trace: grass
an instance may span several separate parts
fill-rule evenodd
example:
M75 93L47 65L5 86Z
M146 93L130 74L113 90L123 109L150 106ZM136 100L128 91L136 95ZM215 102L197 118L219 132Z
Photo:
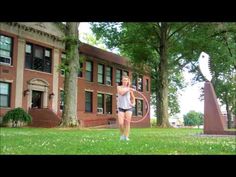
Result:
M230 154L236 155L236 136L198 136L202 133L202 129L176 129L142 128L135 128L131 129L130 141L128 142L119 140L119 133L118 129L65 129L55 128L51 129L37 128L0 128L0 154L20 154L25 155L44 154L77 155L88 155L129 154L137 154L139 155L154 154L212 154L216 155L221 154Z

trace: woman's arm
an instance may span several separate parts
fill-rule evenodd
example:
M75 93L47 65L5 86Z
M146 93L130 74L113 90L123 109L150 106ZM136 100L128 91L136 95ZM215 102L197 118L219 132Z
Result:
M130 91L130 88L129 87L125 88L126 87L117 86L117 90L118 94L122 95L123 96L125 94L129 91Z
M131 104L134 108L135 104L135 97L133 91L130 91L131 99Z

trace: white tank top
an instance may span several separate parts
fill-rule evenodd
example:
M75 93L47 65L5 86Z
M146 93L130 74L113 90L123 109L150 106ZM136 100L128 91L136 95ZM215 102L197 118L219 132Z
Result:
M118 94L118 101L117 105L118 103L118 108L127 109L129 109L133 107L129 104L131 103L130 100L130 91L127 92L123 95Z

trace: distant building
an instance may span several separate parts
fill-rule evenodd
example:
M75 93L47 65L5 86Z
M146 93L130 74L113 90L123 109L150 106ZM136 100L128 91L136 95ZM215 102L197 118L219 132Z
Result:
M184 124L183 119L179 118L170 118L169 121L170 125L176 128L179 128L184 126Z

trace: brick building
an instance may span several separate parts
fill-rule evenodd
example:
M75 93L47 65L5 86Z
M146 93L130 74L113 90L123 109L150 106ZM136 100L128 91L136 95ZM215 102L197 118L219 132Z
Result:
M64 80L63 71L59 71L58 66L64 56L64 45L62 41L63 34L58 27L56 23L13 22L9 23L0 23L0 118L8 111L17 107L21 107L31 114L33 118L33 125L38 126L52 127L56 125L61 116L63 107L63 84ZM85 127L110 124L116 122L117 115L116 110L116 87L118 82L120 82L123 74L129 75L132 79L132 84L136 85L137 89L143 93L150 102L150 77L147 75L142 75L132 72L127 59L112 53L100 49L87 44L82 44L79 49L80 55L83 60L80 65L82 69L78 74L78 102L77 111L80 124ZM146 112L146 106L144 100L136 94L136 106L133 115L136 120L140 119ZM132 124L132 126L143 127L150 127L150 111L146 120L136 124Z

